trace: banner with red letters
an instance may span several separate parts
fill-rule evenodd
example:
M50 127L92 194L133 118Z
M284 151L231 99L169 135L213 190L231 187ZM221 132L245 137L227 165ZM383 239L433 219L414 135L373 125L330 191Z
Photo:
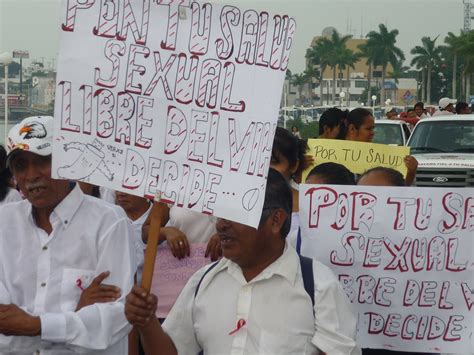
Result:
M53 151L53 177L84 181L141 196L158 197L163 201L206 214L212 214L257 227L261 213L274 133L277 122L283 84L296 27L296 21L288 16L249 9L183 0L64 0L61 14L61 35L55 105L55 137Z
M474 188L437 188L300 185L300 215L302 238L301 253L319 260L332 269L338 278L358 316L358 344L362 347L396 350L438 353L471 353L473 349L474 313Z

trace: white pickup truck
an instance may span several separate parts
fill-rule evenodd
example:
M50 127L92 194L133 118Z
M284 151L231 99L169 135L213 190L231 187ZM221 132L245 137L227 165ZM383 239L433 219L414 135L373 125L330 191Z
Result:
M425 119L419 122L412 133L407 145L411 147L411 153L419 162L415 184L417 186L464 187L470 187L474 186L474 115L451 115Z

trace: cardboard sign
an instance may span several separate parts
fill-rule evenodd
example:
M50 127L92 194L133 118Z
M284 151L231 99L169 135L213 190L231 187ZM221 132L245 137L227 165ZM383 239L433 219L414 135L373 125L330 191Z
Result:
M113 1L71 0L62 2L60 51L59 55L55 107L55 137L53 153L53 177L84 181L137 195L152 197L158 194L162 201L207 214L212 214L257 227L260 218L284 78L295 33L296 23L292 17L186 0L131 0Z
M333 270L358 314L358 327L357 342L360 347L381 348L393 350L439 353L471 353L473 348L474 260L474 189L382 187L320 185L300 185L300 216L302 236L302 254L319 260Z
M352 141L324 139L308 139L309 152L307 154L314 158L315 164L307 168L303 173L303 183L311 169L318 165L328 162L332 162L342 164L355 174L361 174L372 168L381 166L394 169L406 176L407 169L404 163L404 157L410 154L410 147L405 147L391 146L382 144L368 143Z
M210 263L210 259L204 257L207 244L190 244L190 256L180 260L174 257L168 245L165 243L158 248L152 285L151 292L157 296L159 301L156 314L158 318L165 318L168 314L175 302L177 298L189 279L196 271Z

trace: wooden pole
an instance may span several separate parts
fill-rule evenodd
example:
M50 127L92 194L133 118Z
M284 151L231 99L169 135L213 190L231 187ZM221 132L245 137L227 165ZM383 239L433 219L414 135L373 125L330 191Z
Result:
M148 236L147 247L145 253L144 267L142 275L141 287L149 293L151 288L158 244L160 232L161 224L164 218L164 215L167 210L167 206L165 204L155 201L150 212L150 227ZM139 334L135 326L129 334L129 355L139 355Z
M156 256L160 232L161 224L167 209L167 207L164 203L158 202L154 202L152 209L150 212L150 228L148 236L147 247L145 253L144 267L142 276L142 280L141 284L142 288L148 292L150 292Z

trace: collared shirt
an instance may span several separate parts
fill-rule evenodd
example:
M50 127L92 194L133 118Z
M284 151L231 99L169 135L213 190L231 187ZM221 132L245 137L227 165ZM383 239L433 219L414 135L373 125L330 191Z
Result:
M151 211L153 205L151 203L150 206L146 212L141 216L135 220L129 219L134 233L134 243L136 251L137 263L137 283L140 283L142 277L144 262L144 252L146 248L146 244L142 241L142 228Z
M0 353L4 350L10 353L26 354L38 351L42 354L67 354L75 352L115 355L127 354L127 336L131 328L124 315L124 299L132 285L136 264L130 223L121 208L83 194L77 185L61 202L50 215L52 230L50 235L36 226L32 213L32 206L27 200L0 207L0 304L13 303L32 315L41 317L41 337L7 337L0 334ZM75 312L81 293L97 275L105 271L110 271L110 275L104 282L121 287L122 296L117 302L94 304Z
M454 115L454 113L449 111L443 110L444 111L438 110L437 111L436 110L432 116L433 117L441 116L445 116Z
M295 250L287 245L282 256L264 270L250 282L246 281L239 266L225 258L205 276L195 298L195 290L206 269L202 269L195 273L184 288L163 326L166 332L172 339L180 354L195 354L202 350L207 354L317 354L317 348L328 354L360 354L355 342L356 321L348 300L334 274L326 267L317 261L313 261L313 268L315 288L315 303L313 316L311 300L304 288L299 260Z
M21 201L22 201L22 197L20 193L16 190L12 188L9 188L8 192L4 199L1 201L0 202L0 206L14 202Z

